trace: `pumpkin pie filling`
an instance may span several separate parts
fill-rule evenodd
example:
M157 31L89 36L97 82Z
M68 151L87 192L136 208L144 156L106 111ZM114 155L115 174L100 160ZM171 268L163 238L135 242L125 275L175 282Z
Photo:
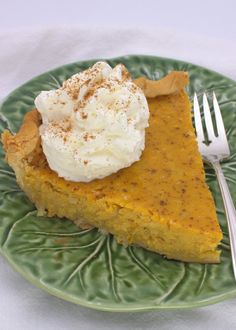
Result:
M89 226L98 228L114 235L117 241L125 245L135 244L173 259L189 262L211 263L220 262L220 251L216 248L222 238L222 234L216 215L214 200L206 183L202 159L199 153L191 117L191 105L184 88L188 81L187 73L182 72L173 72L159 81L150 81L144 78L139 78L133 82L142 88L147 98L150 113L149 126L146 130L146 138L145 147L140 160L125 168L102 179L96 179L90 182L72 182L59 177L48 165L46 158L42 150L39 129L41 118L39 112L35 109L26 114L20 130L15 136L6 130L2 136L7 162L14 169L18 183L38 209L39 215L65 217L73 221L82 228Z

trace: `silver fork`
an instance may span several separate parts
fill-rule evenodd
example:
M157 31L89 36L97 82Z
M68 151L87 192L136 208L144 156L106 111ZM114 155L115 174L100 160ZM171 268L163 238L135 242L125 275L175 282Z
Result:
M216 173L222 196L228 225L230 241L232 261L235 280L236 280L236 212L230 192L220 164L220 161L230 156L230 151L222 117L219 105L214 92L213 93L213 106L216 122L217 134L215 134L210 109L206 94L203 94L203 111L205 120L205 124L209 143L206 143L206 139L203 128L199 104L196 92L194 95L194 118L199 150L202 155L204 160L212 165Z

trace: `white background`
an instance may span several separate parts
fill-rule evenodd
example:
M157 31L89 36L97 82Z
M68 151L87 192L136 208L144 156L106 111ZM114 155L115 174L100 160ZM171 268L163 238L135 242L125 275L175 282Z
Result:
M224 1L166 1L137 0L97 1L87 0L81 1L69 0L65 1L55 0L22 1L2 0L0 10L0 97L3 97L13 89L33 76L59 65L82 59L109 57L131 53L145 53L178 58L206 66L221 72L236 80L236 2L232 0ZM236 298L216 305L187 311L160 311L144 313L113 314L94 311L57 299L32 286L13 270L4 259L0 257L0 328L4 330L65 329L115 329L224 329L236 329Z
M234 0L200 0L196 1L188 0L161 0L100 0L19 0L1 0L0 21L0 28L10 28L28 26L27 27L60 24L64 24L83 25L91 27L98 26L130 26L135 27L139 26L160 27L172 28L178 30L189 31L212 37L220 37L230 40L236 40L236 6Z

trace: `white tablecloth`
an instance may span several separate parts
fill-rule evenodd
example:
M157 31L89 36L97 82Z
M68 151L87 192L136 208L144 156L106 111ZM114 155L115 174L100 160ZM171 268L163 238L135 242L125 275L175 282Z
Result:
M203 65L220 72L236 80L236 44L222 39L207 38L179 32L173 29L161 30L157 28L153 30L135 29L131 28L122 30L112 29L62 28L11 30L0 31L0 98L4 97L14 88L36 75L60 65L71 62L85 59L111 57L129 54L150 54L181 59ZM114 314L95 311L80 307L56 298L32 286L13 270L1 256L0 258L0 328L4 330L13 329L35 330L40 329L70 329L97 329L179 329L226 329L230 330L236 328L236 299L199 309L180 311L158 311L143 313Z

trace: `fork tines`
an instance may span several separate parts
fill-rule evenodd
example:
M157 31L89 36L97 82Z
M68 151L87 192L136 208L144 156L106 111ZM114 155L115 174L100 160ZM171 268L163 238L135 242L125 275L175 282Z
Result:
M194 93L194 116L195 126L199 147L201 152L206 156L206 153L213 151L215 152L219 151L225 157L230 153L226 134L222 117L220 109L215 93L213 92L212 98L213 102L213 111L215 118L216 124L216 128L217 132L215 132L212 116L209 104L206 93L203 93L203 116L204 118L206 131L204 133L204 127L202 123L202 119L199 102L198 103L198 98L196 93Z

